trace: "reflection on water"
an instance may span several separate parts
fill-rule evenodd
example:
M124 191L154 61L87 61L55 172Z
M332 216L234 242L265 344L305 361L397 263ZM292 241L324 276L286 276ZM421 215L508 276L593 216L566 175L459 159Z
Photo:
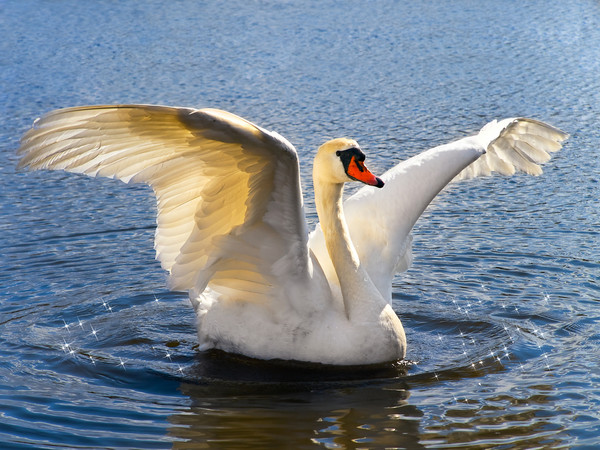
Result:
M0 448L316 448L502 448L597 447L600 433L600 207L599 127L600 107L600 6L594 1L458 2L320 2L318 11L305 3L227 2L171 2L90 2L21 0L1 3L0 134L0 235ZM546 120L570 133L570 139L538 177L482 178L455 186L437 200L415 227L414 267L394 281L393 302L407 332L409 363L365 368L330 368L283 363L267 363L215 352L198 353L193 311L185 294L166 292L165 275L154 257L155 202L149 188L56 173L15 173L17 140L37 116L53 108L98 103L149 103L217 107L230 110L284 135L298 147L309 223L316 221L310 176L313 151L326 139L345 135L356 138L369 153L370 167L377 174L423 149L469 134L491 119L522 115Z
M407 402L409 395L406 383L400 380L376 381L363 380L354 382L248 383L221 386L219 382L213 382L203 385L183 383L181 390L193 400L190 410L170 417L170 422L175 425L169 432L187 442L180 446L185 447L191 442L208 444L213 447L238 448L250 445L259 448L300 448L316 442L328 448L351 448L359 444L367 446L376 442L378 446L405 446L418 448L419 434L419 419L423 414Z

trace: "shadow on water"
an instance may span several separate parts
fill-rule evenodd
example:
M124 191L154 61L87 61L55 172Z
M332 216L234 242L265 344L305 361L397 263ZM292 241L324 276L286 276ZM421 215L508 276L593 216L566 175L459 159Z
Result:
M186 373L190 379L205 382L230 383L251 383L267 385L279 384L284 385L295 384L328 383L326 382L338 383L380 379L393 379L405 377L410 363L402 361L385 364L346 366L338 366L296 361L276 360L265 361L251 358L241 355L227 353L219 350L212 350L198 354L195 365Z

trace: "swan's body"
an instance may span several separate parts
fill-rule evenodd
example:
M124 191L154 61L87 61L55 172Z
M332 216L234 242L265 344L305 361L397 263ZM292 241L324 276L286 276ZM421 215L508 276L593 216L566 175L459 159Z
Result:
M318 149L313 169L315 197L320 223L309 238L304 215L296 150L282 137L225 111L133 105L84 107L54 111L40 118L22 140L20 165L35 169L57 169L151 184L157 197L158 211L155 245L159 261L170 274L171 288L188 291L197 314L201 349L215 348L263 359L279 358L335 364L367 364L402 359L407 344L401 322L391 308L391 282L394 275L410 266L410 230L430 201L454 178L466 178L498 171L509 175L518 169L536 175L542 172L538 164L549 160L549 153L558 150L567 135L546 124L528 119L508 119L486 125L478 134L427 151L396 166L377 179L363 165L364 156L355 141L344 139L331 140ZM355 180L370 184L343 202L343 183Z

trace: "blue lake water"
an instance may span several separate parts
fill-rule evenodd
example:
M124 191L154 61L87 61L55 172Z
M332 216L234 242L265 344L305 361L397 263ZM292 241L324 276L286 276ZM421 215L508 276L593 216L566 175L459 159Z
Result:
M594 1L412 2L278 2L40 1L22 0L0 2L0 205L0 448L39 448L358 448L594 448L600 445L600 100L600 4ZM193 311L185 294L167 291L165 274L153 257L155 206L150 188L56 172L16 173L18 139L40 114L59 107L104 103L150 103L227 109L286 136L299 150L309 222L316 222L310 175L314 151L326 138L353 136L369 154L370 167L376 174L421 151L475 131L491 119L518 116L536 117L571 133L565 147L546 165L543 176L490 177L457 184L438 198L414 227L414 265L394 282L394 307L407 329L409 365L392 365L369 371L272 364L197 350Z

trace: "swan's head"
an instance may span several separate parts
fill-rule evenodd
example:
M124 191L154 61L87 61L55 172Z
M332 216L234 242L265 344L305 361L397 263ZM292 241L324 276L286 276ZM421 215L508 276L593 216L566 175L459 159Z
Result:
M371 173L364 165L365 155L361 150L357 142L353 140L345 138L338 138L325 143L319 148L314 161L313 170L313 178L331 183L341 183L357 181L380 188L384 185L383 181Z

